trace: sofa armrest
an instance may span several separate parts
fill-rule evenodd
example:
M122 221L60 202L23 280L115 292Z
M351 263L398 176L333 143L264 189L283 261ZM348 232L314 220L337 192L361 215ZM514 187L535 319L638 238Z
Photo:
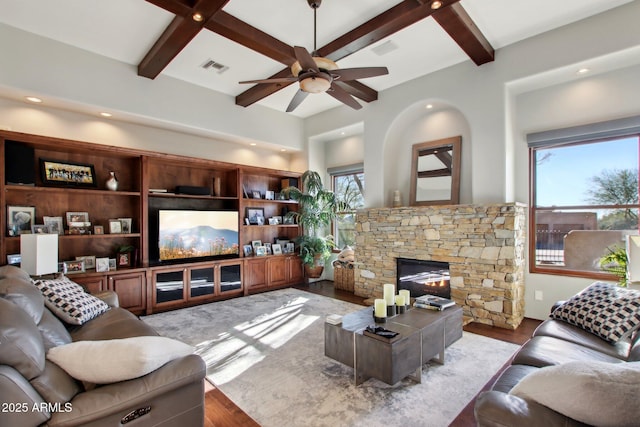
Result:
M119 301L117 293L113 291L109 290L105 291L103 291L92 294L94 296L100 299L106 303L111 307L119 307Z
M496 391L488 391L480 394L476 400L474 410L475 417L478 427L530 426L563 427L582 427L586 425L563 415L535 402L529 401L513 395Z
M145 418L153 419L164 410L173 411L172 415L188 412L191 408L204 408L204 386L203 382L206 372L206 366L204 360L198 355L189 355L182 358L171 361L158 369L142 377L117 383L101 386L77 395L71 400L72 410L68 412L55 412L47 424L49 427L60 426L107 425L118 425L119 420L131 412L142 407L151 406L151 411ZM157 402L162 400L164 395L169 395L173 403L161 405ZM189 389L190 393L182 392L171 395L173 391ZM162 406L169 406L168 410ZM143 421L141 425L147 425ZM166 413L161 416L166 417Z
M37 426L47 421L50 416L46 403L31 385L20 373L10 366L4 365L0 365L0 404L2 404L2 411L0 411L0 426Z

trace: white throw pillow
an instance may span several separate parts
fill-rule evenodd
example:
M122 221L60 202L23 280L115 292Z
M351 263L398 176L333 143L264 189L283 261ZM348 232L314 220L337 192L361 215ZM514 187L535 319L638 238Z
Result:
M170 361L193 353L193 347L179 341L165 337L153 336L143 336L120 339L97 341L80 341L51 348L47 354L47 358L62 368L71 376L79 380L99 384L107 384L135 378L146 375Z
M637 402L640 389L640 362L616 363L578 361L559 365L544 367L524 377L509 393L528 400L532 400L573 419L587 424L601 426L637 426L640 419L640 406Z

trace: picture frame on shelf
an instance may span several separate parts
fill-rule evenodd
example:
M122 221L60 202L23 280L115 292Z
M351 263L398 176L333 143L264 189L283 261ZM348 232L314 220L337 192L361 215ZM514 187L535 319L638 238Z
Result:
M250 225L259 225L264 224L264 209L262 208L250 207L246 207L246 212L245 217L248 218Z
M19 266L21 263L21 254L8 254L7 257L7 264L10 265L15 265Z
M265 256L267 255L265 246L256 246L255 249L256 256Z
M82 273L85 272L85 264L84 260L76 260L74 261L64 261L63 264L63 273L66 274Z
M132 218L117 218L121 223L121 233L125 234L129 234L132 233Z
M117 266L120 267L130 267L132 264L132 253L130 252L121 252L117 254L116 258L117 262Z
M271 225L279 225L279 222L277 218L275 217L272 217L268 218L268 224Z
M21 234L30 234L35 220L35 206L7 206L7 232L8 236L18 236Z
M289 254L290 253L294 253L295 249L295 244L292 242L290 242L285 245L285 248L284 252Z
M271 255L272 253L272 244L267 242L268 243L264 243L264 246L266 250L266 255Z
M44 216L43 219L44 225L48 226L49 233L61 235L65 234L64 233L63 220L61 216L51 217L53 216Z
M115 271L117 268L117 263L115 258L109 258L109 271Z
M104 233L104 226L100 225L95 225L94 228L94 234L97 235L103 235Z
M97 187L97 185L94 165L70 162L51 159L39 158L40 166L41 178L44 185L49 186L53 186L91 188Z
M259 246L262 246L262 241L260 240L253 240L251 243L251 245L254 249Z
M245 244L247 245L243 245L243 253L245 257L248 257L252 255L253 253L253 246L249 244Z
M109 234L122 234L122 224L120 220L116 219L109 219Z
M49 230L47 225L41 224L34 224L33 226L32 224L31 232L34 234L49 234Z
M66 219L68 227L70 223L81 223L79 222L88 223L89 221L89 216L88 212L66 212Z
M84 265L86 271L88 269L92 269L96 268L96 256L76 256L76 260L79 261L84 261Z
M265 192L265 200L274 200L275 196L275 192L273 191L268 190L266 191Z
M96 258L95 263L96 272L108 272L110 269L109 262L109 258L107 257L102 257L100 258Z
M275 243L273 244L272 245L272 249L273 255L281 255L282 253L282 248L280 244L276 243Z
M260 191L254 190L252 192L252 198L255 199L262 199L262 197Z

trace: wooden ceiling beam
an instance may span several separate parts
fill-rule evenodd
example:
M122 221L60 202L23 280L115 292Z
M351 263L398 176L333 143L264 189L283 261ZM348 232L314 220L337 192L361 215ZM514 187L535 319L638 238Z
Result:
M478 66L494 60L495 53L493 48L463 7L458 2L448 7L437 10L433 14L434 19Z
M291 46L254 27L223 11L219 11L206 23L205 27L210 30L218 34L283 64L289 67L296 61L294 50Z
M224 6L230 0L198 0L187 15L176 15L176 16L143 59L138 66L138 75L152 79L158 76L160 73L191 40L196 36L210 18ZM170 3L171 8L180 9L180 13L185 13L184 9L185 3L176 1L170 2L162 2L158 1L153 3ZM199 22L195 21L192 17L194 13L199 13L203 19Z
M178 16L186 17L192 14L193 2L188 0L148 0L146 1L157 6L161 8Z

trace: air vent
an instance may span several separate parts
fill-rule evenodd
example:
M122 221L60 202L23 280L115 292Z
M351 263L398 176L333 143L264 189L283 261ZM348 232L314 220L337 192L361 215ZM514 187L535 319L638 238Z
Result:
M373 52L379 56L382 56L387 54L397 49L398 49L398 45L393 42L392 40L389 40L371 49L372 51Z
M223 73L229 69L229 67L225 65L215 61L211 59L206 60L201 66L204 69L208 70L210 69L217 72L219 74Z

